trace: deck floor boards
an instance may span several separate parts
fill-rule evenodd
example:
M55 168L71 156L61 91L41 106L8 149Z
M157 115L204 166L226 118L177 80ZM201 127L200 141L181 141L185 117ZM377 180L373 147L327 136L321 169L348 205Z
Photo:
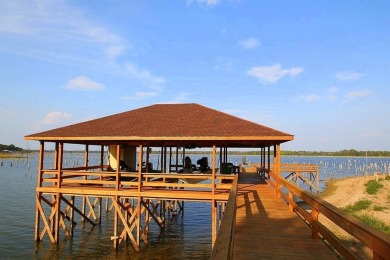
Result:
M240 173L238 188L235 237L234 242L234 249L233 253L234 259L333 259L337 259L337 256L324 244L322 240L311 238L311 229L294 213L289 211L287 205L280 199L276 195L272 189L265 183L261 181L257 174L244 173Z

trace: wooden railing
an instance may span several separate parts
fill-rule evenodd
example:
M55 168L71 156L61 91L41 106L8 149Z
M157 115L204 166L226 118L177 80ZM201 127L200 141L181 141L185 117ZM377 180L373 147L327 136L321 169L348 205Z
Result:
M139 177L138 172L119 172L119 182L116 181L117 173L112 171L107 171L108 166L104 166L105 171L102 171L100 166L91 166L87 167L67 168L62 170L50 169L46 169L41 171L42 179L41 187L56 185L60 179L60 188L64 185L96 185L108 187L114 187L118 185L122 188L138 187L139 184L138 179ZM161 187L195 189L213 189L212 178L214 177L210 174L196 174L158 173L142 173L142 187ZM234 176L235 175L216 175L215 189L219 189L230 190ZM230 183L225 184L226 180Z
M282 197L287 203L291 211L296 211L303 219L309 223L312 229L312 237L317 239L321 237L328 241L331 246L343 256L348 259L357 258L357 256L330 231L320 222L318 216L322 214L331 221L367 246L373 250L373 259L386 259L390 257L390 237L382 232L371 227L363 222L339 209L322 199L302 189L280 177L273 172L269 172L270 179L267 180L274 188L278 196ZM294 195L301 199L311 206L311 214L294 202L293 197Z
M232 259L233 255L234 241L234 236L236 216L236 210L237 188L238 176L235 176L228 199L223 216L220 227L219 228L210 259L217 260L221 260Z

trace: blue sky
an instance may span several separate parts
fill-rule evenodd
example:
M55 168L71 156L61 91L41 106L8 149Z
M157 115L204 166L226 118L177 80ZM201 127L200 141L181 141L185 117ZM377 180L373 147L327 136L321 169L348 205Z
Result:
M390 1L268 1L246 0L161 0L149 1L27 0L2 0L0 7L0 143L26 147L25 135L158 103L197 103L295 135L295 140L281 146L285 150L303 150L334 151L344 149L371 150L390 150ZM38 147L37 142L28 142L29 147Z

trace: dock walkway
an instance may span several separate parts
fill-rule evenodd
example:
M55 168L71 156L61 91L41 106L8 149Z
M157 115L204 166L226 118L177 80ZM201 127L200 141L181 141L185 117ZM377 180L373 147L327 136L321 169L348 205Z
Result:
M337 259L337 256L319 239L312 239L311 234L311 229L294 213L289 211L287 206L263 180L255 173L240 173L238 185L236 223L234 242L233 258L238 259Z

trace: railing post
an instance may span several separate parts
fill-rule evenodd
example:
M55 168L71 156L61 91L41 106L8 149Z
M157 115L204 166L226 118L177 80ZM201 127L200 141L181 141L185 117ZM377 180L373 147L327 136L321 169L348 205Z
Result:
M293 204L292 206L292 202L294 198L294 195L293 194L289 189L288 196L291 201L290 203L289 201L289 211L292 212L294 211Z
M314 239L318 239L319 237L319 231L317 225L318 221L319 211L317 209L313 208L312 209L311 213L312 219L312 224L311 222L312 228L312 238Z

